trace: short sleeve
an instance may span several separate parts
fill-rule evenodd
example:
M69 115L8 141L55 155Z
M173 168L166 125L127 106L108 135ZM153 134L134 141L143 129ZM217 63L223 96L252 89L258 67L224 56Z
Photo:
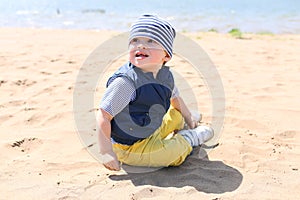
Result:
M172 94L171 99L175 98L179 96L179 91L177 87L175 85L172 92Z
M132 99L135 94L135 88L132 82L126 78L124 77L118 77L111 82L104 93L99 107L101 108L110 114L114 117L126 107Z

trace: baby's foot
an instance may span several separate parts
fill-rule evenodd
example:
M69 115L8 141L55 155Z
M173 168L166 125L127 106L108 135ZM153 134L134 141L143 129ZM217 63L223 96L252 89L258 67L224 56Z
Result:
M206 142L211 139L214 135L214 133L213 129L207 126L199 126L193 129L181 130L177 133L180 134L193 146L193 147L198 146Z

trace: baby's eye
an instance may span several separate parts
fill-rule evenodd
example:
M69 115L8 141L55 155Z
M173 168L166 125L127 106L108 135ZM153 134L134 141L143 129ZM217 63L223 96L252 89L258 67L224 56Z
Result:
M138 40L139 39L135 38L130 41L133 43L138 42Z
M155 41L151 39L150 40L149 38L148 43L155 43Z

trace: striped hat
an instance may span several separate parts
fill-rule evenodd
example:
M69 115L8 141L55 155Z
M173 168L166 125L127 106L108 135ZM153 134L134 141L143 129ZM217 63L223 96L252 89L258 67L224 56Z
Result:
M172 26L171 24L155 15L142 15L131 27L129 41L130 42L133 38L140 37L145 37L150 38L159 43L166 51L171 58L172 56L172 52L173 42L176 34L175 30Z

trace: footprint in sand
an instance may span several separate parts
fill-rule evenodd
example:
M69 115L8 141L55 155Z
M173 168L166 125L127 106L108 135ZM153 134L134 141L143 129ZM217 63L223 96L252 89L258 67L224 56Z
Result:
M280 133L279 134L278 136L282 139L291 139L295 137L297 133L297 131L292 130L288 130Z
M244 169L245 171L255 173L259 171L260 171L261 164L260 161L262 157L266 157L268 154L266 153L270 151L270 147L265 146L261 145L256 145L256 146L244 144L241 148L240 151L240 158L241 164L240 162L240 167Z
M248 153L250 154L246 154L242 156L242 159L243 167L246 171L255 173L259 171L259 164L258 159L255 155Z

